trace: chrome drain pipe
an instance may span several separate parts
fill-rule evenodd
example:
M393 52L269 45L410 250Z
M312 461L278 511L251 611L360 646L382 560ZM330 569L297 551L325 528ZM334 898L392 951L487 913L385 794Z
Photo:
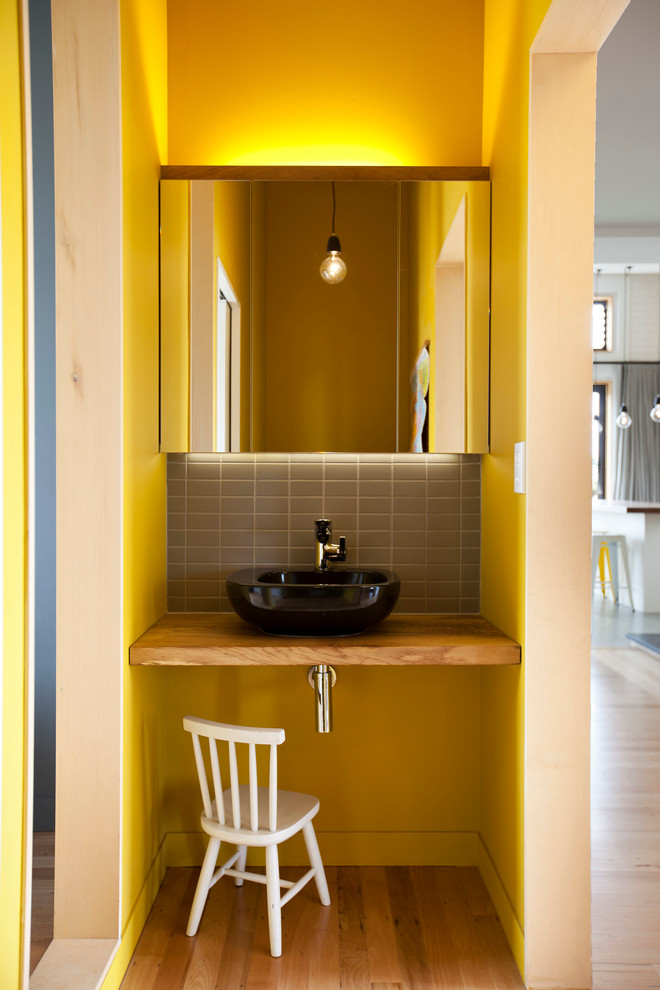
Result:
M315 698L315 710L316 732L325 733L332 731L333 725L332 698L332 689L336 682L336 673L333 667L327 664L319 664L310 668L308 672L308 681L314 690Z

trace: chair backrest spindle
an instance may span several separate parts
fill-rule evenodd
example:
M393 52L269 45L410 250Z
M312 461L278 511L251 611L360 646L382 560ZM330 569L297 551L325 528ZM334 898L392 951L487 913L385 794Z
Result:
M250 805L250 827L253 832L258 831L258 781L256 755L256 745L253 743L249 743L249 783Z
M225 825L225 820L223 793L221 777L217 748L217 740L209 737L208 741L210 754L216 806L216 815L220 824Z
M274 832L277 828L277 748L285 739L284 729L275 729L244 727L218 723L192 716L186 716L183 720L184 728L191 733L205 816L209 818L213 817L213 811L209 783L200 743L200 736L208 737L212 780L218 821L225 826L225 816L221 774L217 746L217 742L227 742L229 754L229 771L233 828L241 829L241 808L238 764L236 744L248 744L248 788L250 809L249 828L256 832L259 828L259 797L257 759L256 750L258 745L268 745L270 749L268 800L268 829Z
M229 740L229 757L232 810L234 828L238 829L241 825L241 814L239 784L236 748L235 740Z
M271 744L270 749L269 788L269 827L270 831L275 831L277 827L277 744Z
M203 802L204 812L207 817L212 817L212 805L208 785L199 736L193 733L193 744L195 759Z

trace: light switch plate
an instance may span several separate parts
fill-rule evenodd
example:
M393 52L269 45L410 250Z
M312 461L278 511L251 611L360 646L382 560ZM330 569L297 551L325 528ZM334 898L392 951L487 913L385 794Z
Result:
M514 493L525 493L526 489L525 484L525 471L526 445L525 441L514 443Z

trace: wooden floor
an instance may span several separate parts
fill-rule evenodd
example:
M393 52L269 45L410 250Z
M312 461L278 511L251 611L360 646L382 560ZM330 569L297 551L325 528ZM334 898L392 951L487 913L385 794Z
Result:
M653 990L660 987L660 658L638 648L594 649L592 665L592 911L593 990Z
M122 990L237 990L361 988L376 990L434 987L455 990L493 990L522 987L478 876L473 870L402 868L328 869L333 905L323 909L309 887L283 909L283 958L273 961L268 954L263 887L247 883L242 890L222 881L212 891L198 936L189 940L184 933L197 871L169 870L122 986ZM660 659L638 648L594 649L592 668L592 778L593 990L658 990L660 986ZM32 968L52 936L52 835L35 835Z
M54 832L38 832L33 834L32 906L31 925L30 972L31 974L53 939L54 860Z
M324 990L423 990L433 988L452 990L521 990L523 985L483 882L475 868L401 867L343 867L326 869L332 904L323 908L311 884L282 909L283 953L277 960L269 955L265 886L251 883L235 889L231 880L220 881L211 891L197 937L187 938L185 929L198 873L198 869L170 869L122 984L122 990ZM281 871L284 877L294 879L304 871L292 868Z

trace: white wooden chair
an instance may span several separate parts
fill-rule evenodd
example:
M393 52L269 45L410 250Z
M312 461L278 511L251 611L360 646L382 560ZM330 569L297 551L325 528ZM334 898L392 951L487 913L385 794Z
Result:
M246 879L266 884L271 956L281 956L281 909L313 876L322 905L330 905L328 887L312 821L319 809L319 802L314 796L277 789L277 748L285 739L284 729L234 726L187 715L183 720L184 730L191 732L203 803L201 824L209 839L188 922L187 935L196 935L209 890L223 875L233 876L238 887ZM302 830L311 868L296 882L280 880L277 845ZM266 875L245 871L247 846L266 847ZM269 778L268 787L258 787L256 749L258 745L270 746ZM228 744L230 787L223 791L217 742ZM240 784L236 745L248 746L248 784ZM215 869L221 841L237 845L237 850L223 865ZM208 738L211 774L207 775L200 737ZM283 895L280 888L289 888Z

